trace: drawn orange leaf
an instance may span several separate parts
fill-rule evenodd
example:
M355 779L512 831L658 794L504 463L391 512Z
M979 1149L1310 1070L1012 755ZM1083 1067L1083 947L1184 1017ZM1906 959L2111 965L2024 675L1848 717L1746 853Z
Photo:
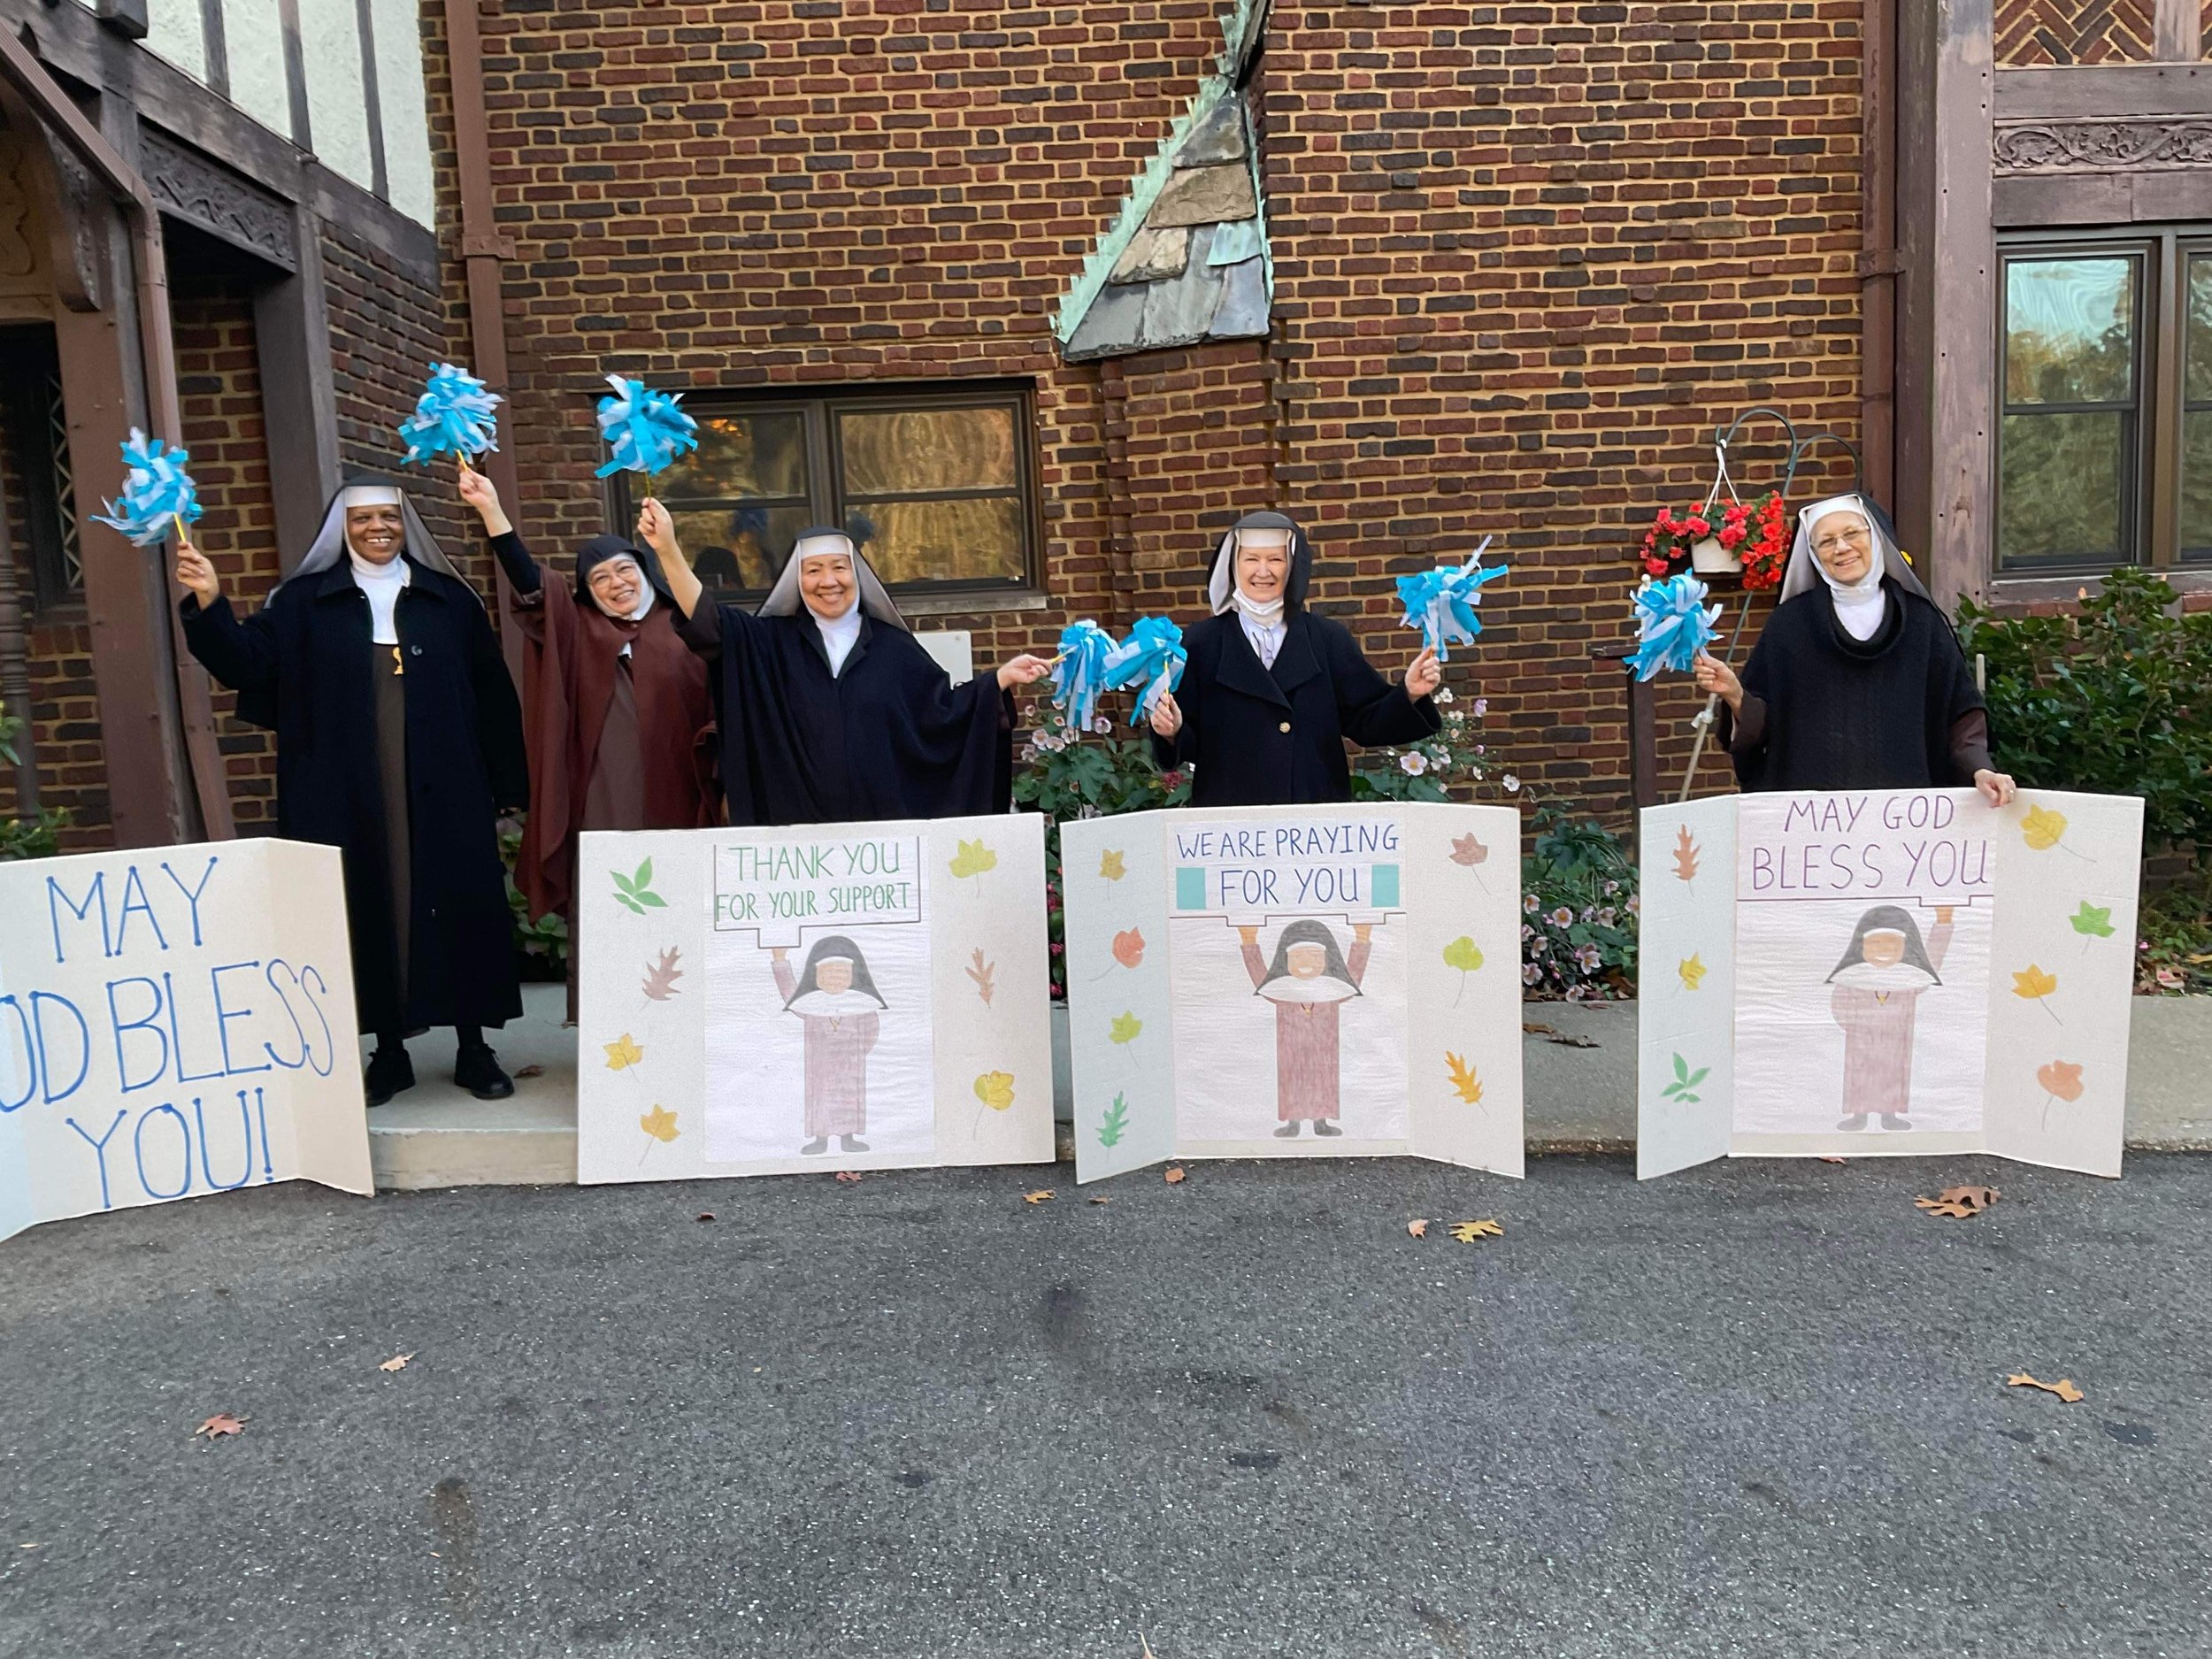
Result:
M1483 1088L1478 1075L1459 1055L1447 1050L1446 1056L1448 1079L1458 1099L1466 1103L1479 1104L1483 1097Z
M2084 1091L2083 1074L2084 1067L2078 1064L2054 1060L2037 1070L2037 1079L2048 1094L2069 1102L2078 1102Z
M1463 866L1471 867L1484 863L1488 856L1488 849L1473 833L1452 839L1451 861Z
M995 993L995 964L987 961L983 949L978 948L972 954L971 964L963 971L977 986L980 998L987 1006L990 1005Z
M1134 969L1141 964L1146 943L1140 930L1133 928L1116 933L1112 946L1112 954L1116 961L1125 967Z
M1677 877L1686 882L1694 880L1699 867L1699 848L1686 826L1678 826L1674 861Z

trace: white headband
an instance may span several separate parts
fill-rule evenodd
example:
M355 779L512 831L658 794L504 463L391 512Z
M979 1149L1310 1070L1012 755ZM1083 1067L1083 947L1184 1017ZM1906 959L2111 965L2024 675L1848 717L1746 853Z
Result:
M791 557L795 563L810 557L834 556L850 560L854 551L849 537L838 535L818 535L803 538L795 545Z
M403 500L402 491L395 487L358 486L345 488L341 494L341 505L348 510L358 507L385 506L399 507Z

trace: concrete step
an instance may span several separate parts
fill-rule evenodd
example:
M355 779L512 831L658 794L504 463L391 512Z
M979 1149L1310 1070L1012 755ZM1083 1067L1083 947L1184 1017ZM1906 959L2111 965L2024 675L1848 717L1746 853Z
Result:
M536 1064L538 1075L517 1078L517 1094L507 1102L480 1102L451 1083L450 1033L434 1032L412 1042L419 1086L369 1114L373 1164L380 1190L410 1190L464 1185L572 1183L576 1179L576 1033L564 1026L565 987L557 985L524 987L525 1018L495 1035L495 1047L510 1071ZM1527 1145L1531 1153L1629 1148L1634 1142L1636 1008L1633 1002L1595 1005L1530 1002L1523 1006ZM2129 1147L2161 1150L2212 1150L2212 997L2136 999L2132 1012L2126 1137ZM1071 1110L1064 1010L1053 1010L1056 1113L1064 1123Z

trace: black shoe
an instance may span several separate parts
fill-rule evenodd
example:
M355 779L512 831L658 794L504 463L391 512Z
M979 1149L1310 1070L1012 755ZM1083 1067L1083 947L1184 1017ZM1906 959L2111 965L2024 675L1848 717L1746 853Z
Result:
M1342 1133L1341 1130L1326 1120L1315 1120L1313 1133L1318 1137L1336 1137Z
M480 1100L506 1099L514 1094L514 1082L499 1066L495 1052L486 1044L479 1043L457 1049L453 1080Z
M872 1149L856 1135L841 1136L841 1143L842 1150L848 1153L866 1153Z
M827 1137L817 1137L803 1144L800 1150L803 1156L819 1156L827 1150Z
M416 1080L410 1056L403 1044L380 1043L367 1066L365 1078L365 1103L372 1108L384 1105L396 1094L414 1087Z
M1291 1120L1284 1124L1273 1133L1274 1138L1295 1139L1299 1132L1298 1120Z
M1882 1127L1887 1131L1910 1131L1913 1126L1908 1118L1899 1114L1885 1113L1881 1115Z
M1867 1114L1860 1113L1846 1117L1838 1123L1837 1127L1839 1131L1853 1132L1862 1132L1867 1127Z

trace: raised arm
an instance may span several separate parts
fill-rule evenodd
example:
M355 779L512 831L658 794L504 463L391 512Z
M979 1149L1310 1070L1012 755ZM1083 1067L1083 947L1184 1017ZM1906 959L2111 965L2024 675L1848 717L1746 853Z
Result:
M680 611L687 619L698 611L705 590L682 554L671 516L658 501L649 496L641 506L636 526L637 538L655 553L662 574Z
M488 475L472 467L461 472L457 490L464 502L478 512L499 567L518 595L526 597L537 594L543 585L543 568L531 557L512 524Z
M273 623L265 608L242 622L220 591L219 576L204 553L188 546L180 551L175 575L185 593L179 610L188 648L212 677L234 691L273 694L276 688L278 652Z

